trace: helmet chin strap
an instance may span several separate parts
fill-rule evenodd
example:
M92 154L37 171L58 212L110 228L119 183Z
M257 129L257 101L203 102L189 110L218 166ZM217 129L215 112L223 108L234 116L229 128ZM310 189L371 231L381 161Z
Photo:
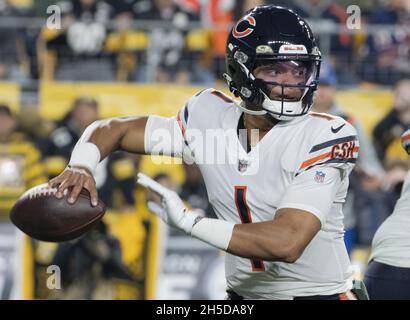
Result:
M268 111L266 110L251 110L246 107L244 101L240 101L240 102L235 104L245 113L252 115L264 115L268 113Z
M309 89L310 88L305 88L302 97L297 101L279 101L273 100L268 97L266 93L261 90L260 91L264 98L261 106L265 110L273 117L278 120L282 120L287 121L294 119L296 117L292 114L296 110L303 110L302 102ZM274 110L282 110L282 106L286 111L286 107L293 111L292 113L288 113L284 112L280 115L271 111ZM311 75L307 82L308 85L313 80Z
M287 121L291 120L295 118L295 116L290 116L285 113L281 115L276 114L270 111L273 110L277 110L281 108L282 102L269 99L264 92L263 94L265 98L262 104L262 108L274 118L278 120L282 120ZM297 108L301 108L302 103L301 99L300 101L290 102L284 102L284 104L291 105L293 109Z

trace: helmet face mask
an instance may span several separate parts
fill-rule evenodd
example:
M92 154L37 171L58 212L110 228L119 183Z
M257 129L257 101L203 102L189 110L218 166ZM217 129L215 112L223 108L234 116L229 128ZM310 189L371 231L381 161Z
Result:
M261 61L257 61L255 69L252 71L255 78L263 81L265 85L261 89L271 100L288 101L298 101L302 98L312 81L312 76L315 70L314 66L310 61L287 60L267 60L265 59ZM262 74L266 79L263 79L257 74ZM286 80L282 79L284 74L286 75ZM272 92L273 89L276 92Z
M225 76L231 91L243 100L242 109L246 112L253 114L263 114L268 113L278 120L289 120L307 113L312 104L313 96L317 86L319 75L321 56L310 29L306 23L292 11L285 8L273 6L264 6L254 8L234 26L228 40L227 49L227 72ZM247 36L243 36L246 32Z

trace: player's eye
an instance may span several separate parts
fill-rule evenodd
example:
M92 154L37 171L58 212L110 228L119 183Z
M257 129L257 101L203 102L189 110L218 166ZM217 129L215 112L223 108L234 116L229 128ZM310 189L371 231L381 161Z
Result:
M307 72L305 68L299 68L301 69L297 69L294 71L294 75L300 77L304 76L308 73Z
M272 76L276 76L281 74L282 72L280 70L276 69L270 69L266 71L268 72L267 73Z
M275 66L267 66L262 69L262 71L267 75L272 76L276 76L282 74L285 70L282 68Z

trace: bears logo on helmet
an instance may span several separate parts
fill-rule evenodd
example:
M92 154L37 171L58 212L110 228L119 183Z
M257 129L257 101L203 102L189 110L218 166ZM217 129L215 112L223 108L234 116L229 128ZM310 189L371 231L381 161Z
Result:
M241 38L245 37L249 35L253 32L254 29L249 27L247 28L243 31L238 31L238 28L240 24L246 21L250 24L249 25L254 27L256 26L256 22L254 18L251 16L245 16L245 17L238 21L238 22L235 26L232 31L233 36L238 39Z

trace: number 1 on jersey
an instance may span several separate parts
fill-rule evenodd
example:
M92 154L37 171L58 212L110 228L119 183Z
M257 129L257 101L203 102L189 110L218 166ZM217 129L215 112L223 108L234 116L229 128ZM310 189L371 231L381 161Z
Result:
M250 210L247 203L246 198L247 186L235 186L235 202L237 209L238 213L243 224L248 223L252 223L252 219ZM252 258L251 262L252 266L252 271L258 272L259 271L265 271L265 267L263 261L259 260L253 260Z

